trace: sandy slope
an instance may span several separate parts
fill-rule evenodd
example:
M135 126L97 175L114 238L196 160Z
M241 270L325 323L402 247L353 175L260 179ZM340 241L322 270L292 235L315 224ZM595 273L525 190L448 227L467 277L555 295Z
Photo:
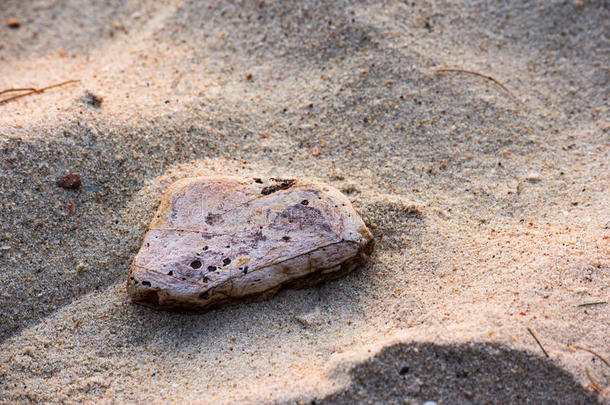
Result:
M577 306L610 299L609 88L609 8L604 1L564 2L550 1L503 5L493 2L220 2L155 2L19 1L0 2L0 17L21 19L19 30L0 25L0 88L40 86L75 78L82 81L0 106L0 402L235 403L318 401L333 403L375 402L504 403L592 403L596 398L585 370L603 387L610 387L610 369L577 344L610 358L610 305ZM206 173L314 176L343 190L372 229L379 243L370 263L345 278L310 289L283 292L270 301L228 308L201 315L178 315L135 306L127 302L123 281L162 191L175 179ZM82 174L84 185L78 192L56 188L54 179L73 170ZM462 73L435 73L445 66L491 74L515 95L484 78ZM85 90L104 97L101 109L82 103ZM550 356L548 361L526 328L532 328Z

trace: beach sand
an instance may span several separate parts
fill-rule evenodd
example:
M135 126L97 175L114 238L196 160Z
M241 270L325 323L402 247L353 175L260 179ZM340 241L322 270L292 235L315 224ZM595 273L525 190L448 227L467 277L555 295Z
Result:
M608 359L610 353L610 229L609 10L605 1L531 1L516 3L468 1L388 2L281 1L233 2L44 0L28 2L13 0L0 2L0 88L41 87L76 78L80 81L0 105L0 403L425 403L610 403L610 367L584 347ZM376 249L369 262L344 278L307 289L283 291L269 301L234 306L197 315L162 312L129 303L125 289L126 273L164 190L176 179L207 174L306 176L323 180L344 192L376 236ZM83 185L76 191L57 187L54 180L68 173L80 173ZM7 25L9 17L20 20L18 29ZM87 91L104 101L96 107ZM463 69L476 74L439 69Z

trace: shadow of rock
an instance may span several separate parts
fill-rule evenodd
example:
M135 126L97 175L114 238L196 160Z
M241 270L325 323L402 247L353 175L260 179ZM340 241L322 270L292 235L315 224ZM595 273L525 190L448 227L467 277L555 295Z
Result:
M430 401L440 404L592 404L597 403L596 395L584 388L566 371L547 359L529 353L493 343L474 343L443 345L428 343L399 343L385 348L376 355L350 369L351 383L346 389L319 399L312 399L310 404L370 404L374 403L395 404L420 404Z

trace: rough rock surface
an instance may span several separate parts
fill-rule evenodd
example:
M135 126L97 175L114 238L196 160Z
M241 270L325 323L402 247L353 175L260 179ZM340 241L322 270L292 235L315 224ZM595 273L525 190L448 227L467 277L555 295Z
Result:
M132 301L151 306L172 309L191 309L202 310L238 302L271 298L282 286L297 287L308 286L346 274L364 261L372 251L374 243L373 237L347 199L337 190L323 183L302 179L272 179L224 177L199 177L181 180L171 186L162 201L141 247L132 264L128 280L128 291Z

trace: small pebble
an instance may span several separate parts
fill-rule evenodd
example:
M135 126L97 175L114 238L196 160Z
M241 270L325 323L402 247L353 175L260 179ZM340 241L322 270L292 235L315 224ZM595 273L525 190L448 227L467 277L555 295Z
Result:
M79 262L76 267L76 269L79 274L85 272L88 268L86 264L82 262Z
M73 173L65 176L61 177L56 180L56 185L63 188L70 189L78 189L81 185L81 178L79 174L75 174Z
M7 20L7 24L9 28L16 29L20 27L20 22L19 20L14 18L11 18Z
M295 320L305 327L316 328L322 325L323 321L322 315L319 307L315 307L313 310L307 313L294 316Z
M540 174L536 172L531 172L526 176L526 180L529 182L533 183L541 181L542 178Z

